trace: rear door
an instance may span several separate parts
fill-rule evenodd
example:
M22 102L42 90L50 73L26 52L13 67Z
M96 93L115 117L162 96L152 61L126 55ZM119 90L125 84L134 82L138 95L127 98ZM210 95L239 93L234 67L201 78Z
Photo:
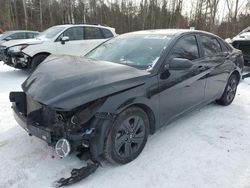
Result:
M84 55L102 43L107 40L108 37L106 37L104 32L103 32L101 28L97 27L85 26L84 29L84 42L82 43L81 54L82 55ZM111 34L112 36L112 33Z
M189 60L193 63L193 67L187 69L179 70L170 70L165 71L159 75L160 104L160 110L161 126L178 116L192 108L198 105L204 101L205 91L206 78L204 77L206 70L202 68L201 63L202 59L200 55L200 51L198 45L196 35L189 35L183 37L178 40L172 49L169 56L166 60L166 64L170 62L174 58L180 58Z
M207 82L205 92L206 101L207 100L209 101L217 99L222 93L226 84L229 73L227 70L230 70L232 65L230 62L230 56L229 52L225 51L222 47L218 39L215 37L209 35L205 35L201 34L199 38L200 43L202 47L203 60L202 63L207 65L208 71L209 71L206 77L207 77Z

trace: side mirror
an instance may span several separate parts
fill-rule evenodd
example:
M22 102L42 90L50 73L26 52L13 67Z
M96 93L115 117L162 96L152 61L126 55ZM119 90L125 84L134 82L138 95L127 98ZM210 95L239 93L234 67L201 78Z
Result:
M10 37L8 37L3 40L8 41L9 41L13 39Z
M65 36L61 38L61 43L64 44L66 44L64 43L69 41L69 37L67 36Z
M173 58L170 62L170 63L165 65L165 69L172 70L183 70L191 68L193 65L192 61L188 60L189 59L177 58Z

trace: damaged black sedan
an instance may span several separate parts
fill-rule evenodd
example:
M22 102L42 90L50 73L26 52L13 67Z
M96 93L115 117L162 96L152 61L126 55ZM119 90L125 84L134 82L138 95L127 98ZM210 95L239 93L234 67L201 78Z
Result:
M16 120L28 133L46 141L49 145L54 147L59 156L64 157L74 151L87 151L93 161L99 161L103 157L112 163L119 164L125 164L135 159L142 151L146 143L149 134L153 134L159 128L186 113L214 101L222 105L230 105L234 99L237 87L241 78L243 63L241 52L233 48L217 36L205 32L185 30L154 30L135 32L121 35L106 42L90 52L84 57L62 56L51 56L34 71L22 85L23 92L10 92L10 99Z

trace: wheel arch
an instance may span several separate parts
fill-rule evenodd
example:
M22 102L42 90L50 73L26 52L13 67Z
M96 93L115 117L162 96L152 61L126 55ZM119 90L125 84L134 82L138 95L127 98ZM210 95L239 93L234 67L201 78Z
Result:
M47 52L38 52L40 53L36 53L32 58L33 59L38 56L41 55L51 55L51 53Z
M152 134L154 133L156 128L155 127L156 122L155 115L152 109L147 105L143 103L133 103L129 105L127 105L121 109L118 110L118 113L120 113L125 110L132 107L137 107L143 110L147 115L149 119L150 127L149 126L150 130L149 129L151 135Z
M106 118L94 118L92 123L91 124L91 128L95 128L96 130L96 137L93 137L90 142L90 152L93 160L100 161L100 156L102 156L104 151L104 143L109 133L111 127L114 120ZM142 103L132 103L134 104L127 105L122 108L117 109L116 114L118 114L127 109L133 107L137 107L143 110L147 115L149 119L150 123L150 128L149 133L152 134L154 133L156 128L155 129L156 121L155 116L152 109L147 105ZM114 117L115 119L115 115L114 113Z
M48 52L43 51L45 52L40 52L35 54L30 60L29 62L29 66L31 69L33 59L36 57L38 57L40 55L48 55L48 56L52 54Z
M238 79L238 85L241 79L241 75L238 70L234 70L230 75L229 77L232 75L236 75Z

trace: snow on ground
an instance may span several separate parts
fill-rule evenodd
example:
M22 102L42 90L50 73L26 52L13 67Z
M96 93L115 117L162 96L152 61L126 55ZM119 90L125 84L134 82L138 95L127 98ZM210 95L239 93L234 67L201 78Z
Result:
M207 106L188 115L161 129L155 134L149 138L148 142L144 150L136 160L124 166L113 166L104 162L103 168L99 168L96 172L86 179L70 187L101 188L109 188L113 187L120 188L134 187L143 188L159 187L178 188L250 188L250 90L250 77L240 84L236 98L232 105L224 107L213 104ZM10 91L16 91L20 90L20 85L28 75L28 73L20 70L16 70L0 63L0 187L3 188L41 188L52 187L51 183L55 180L62 177L68 176L72 168L84 166L84 162L80 161L75 157L71 156L64 159L52 158L55 152L42 141L34 137L29 137L23 129L19 127L13 118L8 97Z

